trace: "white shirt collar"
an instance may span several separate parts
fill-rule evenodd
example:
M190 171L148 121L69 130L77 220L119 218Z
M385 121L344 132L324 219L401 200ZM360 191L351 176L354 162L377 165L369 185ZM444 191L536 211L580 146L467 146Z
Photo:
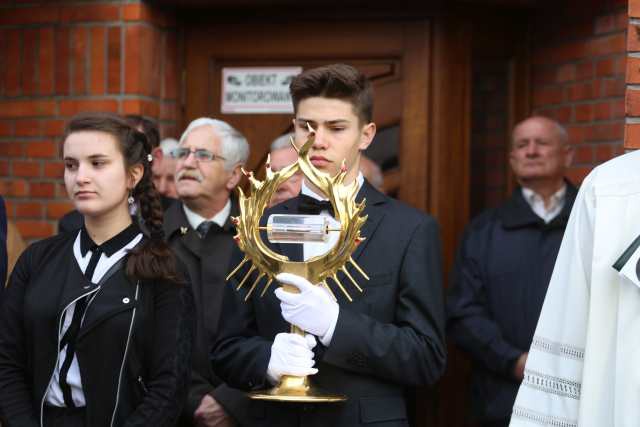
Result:
M324 195L320 195L314 192L306 183L306 179L304 179L302 183L301 189L301 193L314 198L317 200L326 200L326 197ZM362 186L364 182L364 178L362 172L359 172L356 178L357 183L358 187L358 191Z
M536 192L529 188L522 187L522 192L523 196L533 211L547 223L548 223L559 214L564 206L566 195L567 186L565 184L555 193L550 197L548 206L545 206L544 199Z
M199 225L203 222L208 221L212 221L221 227L223 227L230 213L231 207L231 202L229 198L224 207L211 218L206 218L196 213L190 209L183 202L183 207L187 220L192 228L196 230Z

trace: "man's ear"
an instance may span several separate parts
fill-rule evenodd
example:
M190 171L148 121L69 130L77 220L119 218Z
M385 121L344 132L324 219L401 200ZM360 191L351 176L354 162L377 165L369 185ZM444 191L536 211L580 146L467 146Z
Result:
M242 176L241 168L241 164L237 164L232 170L226 183L226 187L229 191L233 191L235 189L239 182Z
M129 169L128 186L130 190L136 187L142 178L144 173L144 167L140 162Z
M362 151L366 150L373 140L376 133L376 124L372 122L367 124L362 128L361 133L361 140L358 148Z
M164 155L162 149L159 147L157 147L153 149L151 153L154 161L160 161L162 160Z
M570 144L568 144L564 147L565 153L565 160L564 165L566 168L570 167L573 161L574 153L575 153L574 146Z

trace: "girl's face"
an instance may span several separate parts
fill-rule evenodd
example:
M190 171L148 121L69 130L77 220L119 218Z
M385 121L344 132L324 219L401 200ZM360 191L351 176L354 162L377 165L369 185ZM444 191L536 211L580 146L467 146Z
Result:
M71 133L64 141L63 154L65 167L64 178L66 189L77 210L85 216L98 217L118 209L122 209L128 212L127 199L130 191L135 185L139 179L135 179L133 175L127 173L123 156L119 148L117 139L109 133L89 130Z

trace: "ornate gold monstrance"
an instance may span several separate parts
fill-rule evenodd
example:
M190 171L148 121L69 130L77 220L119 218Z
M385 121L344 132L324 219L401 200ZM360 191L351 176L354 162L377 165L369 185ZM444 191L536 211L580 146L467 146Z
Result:
M234 276L247 262L251 265L240 281L236 289L240 289L254 272L258 273L246 296L245 301L250 297L260 282L265 278L266 282L260 296L264 296L277 274L285 272L294 274L304 277L312 283L322 285L335 299L335 295L329 285L328 278L333 282L349 301L353 300L338 276L338 271L342 272L359 292L363 291L346 267L349 263L365 280L369 279L363 270L356 264L351 255L358 245L364 238L360 236L360 231L368 216L361 216L365 206L365 200L359 203L354 200L359 187L356 181L345 186L344 181L347 172L344 160L340 172L334 177L315 168L310 161L308 155L315 138L315 132L309 126L309 136L305 144L298 150L291 140L299 155L297 162L274 173L267 158L265 181L258 181L251 172L242 171L250 181L252 195L248 196L239 188L240 216L232 218L237 228L237 234L234 238L245 255L243 259L228 276L227 280ZM333 206L335 219L341 224L338 230L340 234L337 243L325 254L311 258L304 262L291 261L285 256L272 251L262 240L260 232L268 227L260 227L260 220L264 211L277 188L300 169L306 178L325 194ZM276 387L265 391L252 392L248 395L254 399L299 402L333 402L346 400L346 396L326 393L312 386L307 377L301 377L284 375ZM297 293L299 289L288 285L282 285L285 291ZM304 332L292 324L291 332L304 336Z

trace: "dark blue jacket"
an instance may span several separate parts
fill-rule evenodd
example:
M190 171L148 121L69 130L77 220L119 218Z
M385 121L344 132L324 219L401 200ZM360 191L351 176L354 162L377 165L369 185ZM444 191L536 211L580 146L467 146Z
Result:
M548 224L535 214L522 195L521 187L516 189L510 199L498 208L486 211L475 218L467 228L457 255L452 275L452 285L447 299L448 333L453 342L470 356L473 364L471 395L474 415L481 420L497 420L509 418L519 385L513 373L517 358L529 349L564 232L577 191L575 187L568 183L565 204L561 213Z

